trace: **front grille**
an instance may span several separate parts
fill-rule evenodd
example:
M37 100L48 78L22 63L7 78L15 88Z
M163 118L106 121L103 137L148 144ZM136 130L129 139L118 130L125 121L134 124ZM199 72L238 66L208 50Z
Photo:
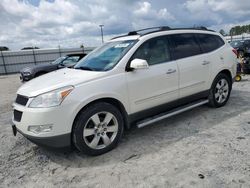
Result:
M28 101L28 97L26 97L21 95L17 95L16 101L14 101L18 104L25 106L26 105Z
M20 122L22 117L22 112L17 110L14 110L14 120L18 122Z

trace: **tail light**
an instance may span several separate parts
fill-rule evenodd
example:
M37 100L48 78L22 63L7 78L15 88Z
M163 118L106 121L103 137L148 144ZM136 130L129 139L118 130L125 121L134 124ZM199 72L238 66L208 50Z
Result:
M238 53L236 49L232 49L233 53L238 57Z

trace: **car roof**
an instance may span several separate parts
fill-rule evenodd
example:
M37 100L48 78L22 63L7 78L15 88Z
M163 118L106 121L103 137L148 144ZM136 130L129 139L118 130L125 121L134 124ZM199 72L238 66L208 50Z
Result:
M73 54L69 54L65 55L70 57L71 56L84 56L88 54L84 53L71 53Z
M167 26L162 26L160 27L155 27L143 29L135 31L132 31L127 34L116 37L111 39L111 41L117 41L130 40L134 40L146 37L147 38L153 37L156 36L172 34L191 33L200 33L217 35L219 34L212 30L210 30L204 27L188 28L171 28Z

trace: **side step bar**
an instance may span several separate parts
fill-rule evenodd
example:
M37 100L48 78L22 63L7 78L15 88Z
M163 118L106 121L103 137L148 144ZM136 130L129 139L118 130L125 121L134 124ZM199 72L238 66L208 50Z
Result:
M201 100L194 102L181 107L179 107L170 111L154 116L150 118L148 118L138 122L136 125L139 129L140 128L144 127L148 125L156 122L170 117L181 113L189 110L194 108L205 104L209 102L209 100Z

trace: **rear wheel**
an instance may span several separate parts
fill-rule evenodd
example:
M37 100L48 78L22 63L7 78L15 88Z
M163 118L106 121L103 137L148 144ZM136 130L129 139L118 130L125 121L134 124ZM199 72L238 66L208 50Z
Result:
M224 106L227 102L230 96L232 85L232 83L230 79L226 74L222 73L221 73L217 75L217 76L213 82L212 86L210 90L209 99L209 105L216 108Z
M88 155L99 155L107 152L115 148L121 139L123 131L124 126L123 119L121 114L119 110L114 106L108 103L102 102L91 105L82 111L81 111L76 120L73 130L73 140L75 145L77 149L84 153Z

